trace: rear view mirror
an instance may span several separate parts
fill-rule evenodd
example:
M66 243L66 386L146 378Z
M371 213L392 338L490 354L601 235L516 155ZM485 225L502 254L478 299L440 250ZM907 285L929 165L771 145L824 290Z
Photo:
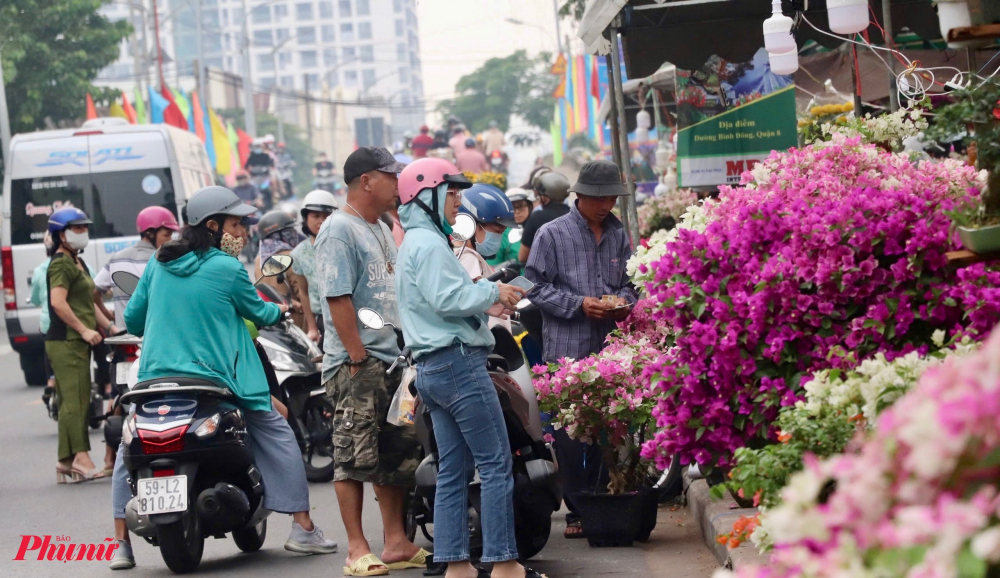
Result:
M461 212L456 218L456 223L452 228L453 230L451 235L453 239L462 242L468 241L470 239L475 235L476 229L476 221L469 215Z
M134 293L139 281L139 277L131 273L123 271L117 271L112 274L112 281L121 291L130 296Z
M263 276L268 277L277 276L286 271L292 266L293 259L290 255L272 255L264 262L261 268L262 274Z
M362 324L373 330L380 330L385 326L385 322L382 316L377 312L369 308L362 308L358 310L357 315Z

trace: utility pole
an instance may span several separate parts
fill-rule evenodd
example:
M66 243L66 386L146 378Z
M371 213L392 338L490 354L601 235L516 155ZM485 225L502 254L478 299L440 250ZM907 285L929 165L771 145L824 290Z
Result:
M883 12L884 41L886 48L892 48L894 44L894 36L891 9L891 0L881 0ZM888 58L890 70L889 75L890 88L889 95L891 112L896 112L899 108L899 96L896 84L897 79L896 76L895 58ZM860 116L860 110L856 112Z
M256 137L257 130L254 103L251 66L250 41L247 22L249 15L247 11L247 4L246 0L242 0L243 16L242 26L244 41L244 57L243 86L245 113L245 120L246 130L252 137Z
M156 0L152 0L152 6L154 21L154 32L156 39L157 60L158 66L158 78L160 90L162 92L164 82L162 50L160 40L160 35L157 4Z
M563 53L563 44L560 32L560 18L559 11L558 0L553 0L553 5L555 16L555 27L557 43L559 51L559 55Z
M194 0L196 3L196 25L197 47L197 59L195 64L197 68L196 78L197 80L201 101L207 109L209 105L208 100L208 92L204 70L205 68L205 61L203 49L203 30L202 32L203 24L202 0Z
M145 58L144 54L145 50L145 42L140 50L139 37L139 26L135 26L136 14L134 0L129 0L129 18L134 27L132 43L132 55L134 62L134 71L136 78L136 82L140 89L140 95L144 94L141 87L142 68Z
M281 101L279 97L279 74L277 64L277 46L271 53L272 65L275 75L274 79L273 94L272 98L275 98L275 115L277 123L277 138L280 143L285 141L282 117L280 111L281 105Z
M309 75L306 73L303 74L304 83L305 99L307 134L308 142L312 147L313 133L311 103L310 87L309 82Z
M2 70L2 64L0 64L0 145L3 163L6 172L10 170L10 151L11 131L6 97L5 86ZM2 53L2 48L0 48L0 53Z

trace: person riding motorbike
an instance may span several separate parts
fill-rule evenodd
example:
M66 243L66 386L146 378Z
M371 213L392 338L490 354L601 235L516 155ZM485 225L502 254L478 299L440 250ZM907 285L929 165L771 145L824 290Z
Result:
M125 310L125 322L130 333L144 338L138 374L139 382L166 377L190 377L206 379L232 391L243 413L254 458L265 488L264 508L293 515L292 529L284 549L301 553L333 553L337 547L311 520L307 483L301 454L293 433L285 419L274 409L265 373L244 320L263 326L277 323L288 307L262 301L255 290L243 265L236 258L245 243L246 229L243 219L255 212L227 188L210 185L193 194L184 209L185 226L180 239L164 244L147 266ZM115 499L113 505L116 515L128 504Z
M487 326L487 314L512 309L525 293L519 288L482 279L474 283L455 258L447 240L457 216L461 191L472 186L453 163L428 157L408 165L399 175L400 217L407 234L398 255L396 281L399 314L405 341L417 363L416 387L431 416L440 454L434 515L435 562L448 562L447 578L476 578L479 572L469 561L468 511L466 500L467 475L471 468L466 456L473 456L481 479L482 524L484 541L482 561L494 563L492 575L498 578L524 578L525 570L519 563L514 529L512 459L500 403L486 366L486 358L495 341Z
M259 199L259 194L257 188L250 183L249 173L245 169L241 169L237 172L236 179L236 185L232 190L244 203L258 207Z
M244 167L248 171L257 190L260 198L260 206L265 212L270 210L273 205L273 197L271 187L265 185L274 166L274 158L264 150L263 144L254 143L251 148L251 153L248 157Z
M485 259L489 265L495 266L507 263L511 267L519 270L522 266L518 259L518 255L521 244L520 240L514 243L510 243L510 232L515 228L508 228L504 231L499 250L493 257ZM527 220L531 213L532 204L528 192L520 188L509 189L505 194L512 207L516 226L522 226Z
M306 331L312 339L320 344L324 328L322 309L323 298L319 280L316 270L315 240L323 223L330 214L339 209L339 204L334 196L327 191L318 189L311 192L305 196L301 210L302 231L307 237L292 250L291 255L294 259L292 269L301 279L299 286L299 297L308 326L310 317L314 318L311 325L316 328L316 332Z
M292 177L292 170L296 165L290 153L286 150L286 146L284 142L278 142L276 146L275 156L277 176L281 183L282 187L282 198L288 198L294 196Z
M485 259L494 257L501 247L503 236L510 227L516 226L513 207L503 192L489 184L476 184L463 192L459 212L470 215L476 222L477 226L474 236L458 246L455 250L460 262L474 282L491 275L496 271ZM502 325L510 331L510 321L492 315L489 319L489 326Z
M260 250L254 262L256 278L262 278L261 266L271 255L288 255L305 237L295 229L295 218L280 210L274 210L265 214L258 223L257 227L260 238ZM283 297L292 303L292 318L294 323L309 334L313 340L319 339L315 319L310 320L303 312L303 303L298 300L301 293L299 285L304 278L290 269L282 275L263 278L262 284L270 285Z

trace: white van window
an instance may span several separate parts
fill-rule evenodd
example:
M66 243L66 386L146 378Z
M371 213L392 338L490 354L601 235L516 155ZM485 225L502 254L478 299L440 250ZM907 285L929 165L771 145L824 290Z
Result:
M163 206L176 215L176 199L170 171L167 167L127 171L96 173L59 177L16 179L11 180L11 245L40 243L47 228L48 216L54 211L67 206L82 208L93 220L90 236L95 239L137 235L135 224L138 213L148 206Z

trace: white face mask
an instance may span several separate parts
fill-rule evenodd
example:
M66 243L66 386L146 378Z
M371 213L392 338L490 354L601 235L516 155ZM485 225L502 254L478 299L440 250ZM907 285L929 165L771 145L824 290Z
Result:
M70 230L66 230L65 234L66 236L66 242L70 247L76 251L79 251L85 248L89 242L89 231L85 231L82 233L76 233Z

